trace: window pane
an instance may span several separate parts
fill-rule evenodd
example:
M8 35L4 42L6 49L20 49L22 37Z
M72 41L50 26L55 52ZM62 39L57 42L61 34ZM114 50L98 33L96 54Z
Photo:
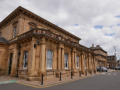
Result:
M16 27L17 26L13 27L13 38L16 37Z
M66 52L64 55L64 65L65 69L68 69L68 54Z
M23 66L25 69L27 67L28 59L28 51L25 51L24 53Z
M76 59L76 68L79 68L79 56L77 56Z
M47 64L46 62L47 66L46 64L47 68L48 69L52 69L52 65L53 57L53 51L52 50L48 50L47 53L47 62L46 60Z

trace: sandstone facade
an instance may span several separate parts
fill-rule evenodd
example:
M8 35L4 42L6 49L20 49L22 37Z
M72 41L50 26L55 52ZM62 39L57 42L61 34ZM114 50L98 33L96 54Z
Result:
M80 73L84 75L86 73L95 73L96 71L96 64L95 55L93 51L89 48L86 47L79 44L80 38L79 38L72 34L59 27L44 19L25 9L21 7L19 7L14 11L0 23L0 34L1 32L0 38L4 38L4 41L0 40L0 73L2 74L6 74L12 76L18 76L18 77L27 79L32 80L41 80L41 75L44 75L45 79L46 80L47 80L60 77L60 73L65 77L69 77L72 71L73 76L76 76L80 74Z

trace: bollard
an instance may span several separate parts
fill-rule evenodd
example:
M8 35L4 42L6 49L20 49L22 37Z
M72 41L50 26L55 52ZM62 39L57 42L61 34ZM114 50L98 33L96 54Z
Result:
M59 81L63 80L62 79L62 75L61 77L62 73L60 71L60 77Z
M44 83L43 80L44 82L44 75L42 73L41 78L41 85L45 84Z
M79 75L81 78L81 71L79 71Z
M86 69L85 74L87 77L87 71Z
M73 74L71 70L71 79L73 79Z

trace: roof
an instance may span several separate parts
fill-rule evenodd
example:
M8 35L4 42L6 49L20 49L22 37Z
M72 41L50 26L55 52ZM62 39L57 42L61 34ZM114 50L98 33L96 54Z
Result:
M102 47L99 46L101 45L96 45L96 47L92 46L93 47L89 47L94 50L101 50L106 53L108 52L104 50L103 51Z
M5 43L5 44L9 42L3 37L0 37L0 43Z
M0 28L5 25L11 20L22 13L23 14L33 18L44 24L45 24L57 30L59 30L59 31L69 35L74 38L78 40L82 40L80 38L72 34L60 27L50 22L39 16L24 8L20 6L17 8L10 14L1 22L0 23Z

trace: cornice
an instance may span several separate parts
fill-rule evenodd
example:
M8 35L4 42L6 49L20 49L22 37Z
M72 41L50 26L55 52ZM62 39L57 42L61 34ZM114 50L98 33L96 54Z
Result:
M80 38L72 34L60 27L59 27L56 25L46 20L39 16L24 8L20 6L16 9L3 20L0 24L0 28L1 28L9 22L14 18L19 15L22 14L27 15L27 16L32 18L38 21L51 27L55 29L55 30L59 30L59 31L71 36L72 37L75 39L80 40L82 40Z

